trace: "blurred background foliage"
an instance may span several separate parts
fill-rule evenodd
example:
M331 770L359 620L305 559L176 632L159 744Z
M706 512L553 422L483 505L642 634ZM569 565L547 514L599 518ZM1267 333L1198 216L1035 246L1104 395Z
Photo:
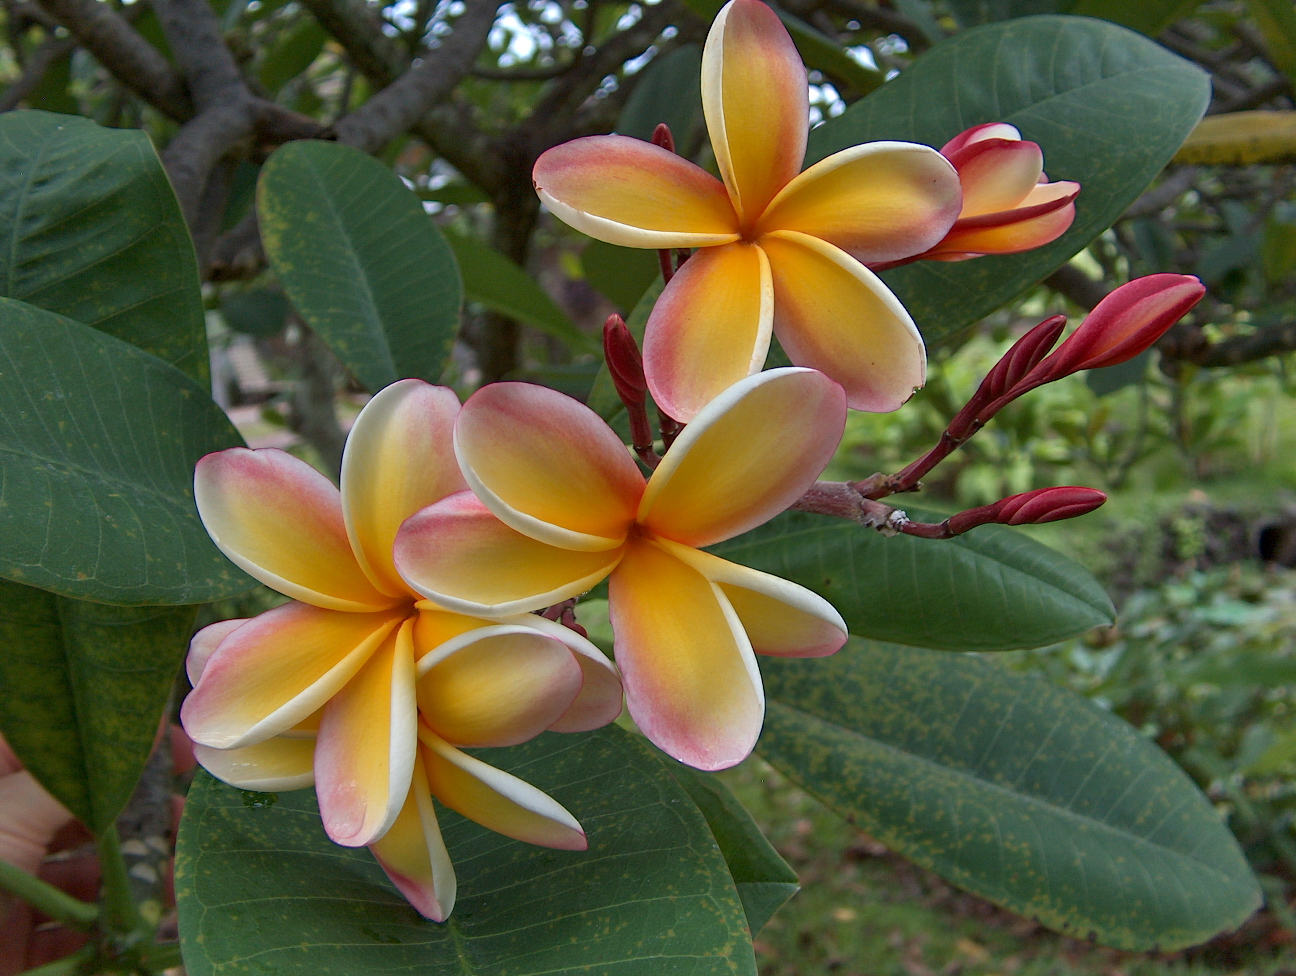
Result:
M768 925L757 944L766 974L1143 973L1289 972L1296 968L1296 832L1296 379L1289 375L1296 330L1296 11L1290 0L783 0L778 6L811 68L812 120L832 119L944 37L987 22L1047 12L1102 16L1143 32L1210 73L1214 92L1206 123L1113 228L1019 301L932 350L929 384L899 413L852 416L832 478L896 470L931 445L992 363L1023 330L1059 310L1076 320L1111 288L1138 275L1167 271L1198 274L1210 290L1200 307L1144 358L1043 387L1014 404L929 479L922 504L954 510L1055 483L1095 484L1112 494L1107 508L1080 522L1032 530L1096 571L1122 610L1117 626L1056 647L1011 655L1013 666L1040 670L1120 714L1173 755L1219 805L1266 883L1270 907L1237 934L1175 958L1090 949L951 889L841 821L754 758L725 777L801 876L804 891ZM162 152L194 235L204 279L215 394L253 445L284 447L330 471L364 391L300 320L266 265L252 205L259 168L278 143L305 136L336 138L375 154L414 189L456 250L468 299L447 381L463 391L500 377L528 378L583 397L600 366L590 341L609 312L629 313L656 278L656 256L592 242L541 212L530 189L530 165L546 147L579 135L613 130L646 138L657 121L669 121L681 152L711 166L696 87L701 41L714 6L706 1L530 0L497 5L491 0L211 0L224 50L214 71L233 64L251 122L216 134L219 151L196 166L190 143L215 94L193 105L174 83L198 50L173 51L159 17L186 18L190 0L1 0L0 111L23 107L83 115L109 127L143 128ZM369 109L421 69L424 77L388 102L400 125ZM213 613L247 615L270 605L257 592Z

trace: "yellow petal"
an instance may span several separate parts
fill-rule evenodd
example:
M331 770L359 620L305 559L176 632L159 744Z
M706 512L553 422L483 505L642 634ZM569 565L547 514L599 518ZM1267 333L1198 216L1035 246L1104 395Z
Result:
M817 238L790 231L776 231L760 239L769 258L774 282L775 304L774 331L793 363L821 370L845 389L848 407L882 413L900 407L925 380L925 349L922 338L908 313L880 279L847 253Z
M186 699L181 714L185 730L198 743L227 750L253 744L285 732L308 718L341 690L403 619L403 610L364 614L324 610L301 603L290 603L252 618L227 636L207 661L197 686Z
M557 732L582 732L599 728L615 720L623 709L623 692L619 672L614 664L590 641L560 623L532 614L525 617L509 618L509 622L524 623L565 644L574 656L581 669L583 681L580 691L570 707L548 728Z
M186 673L191 685L197 685L208 660L223 639L244 623L248 618L234 618L216 622L205 627L192 637L186 659Z
M264 792L287 791L309 787L314 783L313 763L315 744L314 739L275 737L256 744L236 749L220 750L198 744L194 745L194 756L200 765L218 779L236 788Z
M625 136L608 135L579 138L552 148L540 156L532 172L535 188L542 201L559 219L589 236L618 245L645 248L705 247L737 240L737 219L721 182L682 157L654 145Z
M440 737L460 747L512 746L530 740L556 722L574 702L582 684L582 670L570 650L563 644L532 629L513 624L484 627L457 639L449 654L436 649L422 660L431 664L418 667L417 698L422 718Z
M235 448L208 455L200 460L195 471L195 500L204 524L213 541L229 559L258 581L292 598L327 609L364 612L390 607L394 601L374 588L356 560L347 537L338 490L324 476L299 459L278 450Z
M673 278L656 303L645 328L644 351L645 376L654 401L672 417L686 423L722 391L763 367L770 343L773 315L773 290L768 261L759 247L740 243L702 250L691 257Z
M704 770L724 769L743 760L753 748L763 722L764 695L753 652L739 621L722 592L705 577L653 543L635 540L609 581L609 607L618 664L621 669L629 712L640 730L655 744L680 761Z
M364 846L372 843L388 830L402 809L411 784L417 737L417 721L413 643L414 619L407 619L324 710L318 735L315 760L316 788L322 820L330 839L345 846Z
M832 605L810 590L792 582L720 558L708 553L658 539L661 547L720 586L740 620L755 653L791 657L817 657L832 654L844 644L848 636L846 624Z
M411 786L401 811L389 830L369 848L392 882L421 915L438 922L446 921L453 909L457 891L457 880L439 828L422 759L416 755Z
M579 822L564 808L545 793L518 778L463 753L446 742L424 725L420 727L419 736L423 745L422 754L433 795L447 806L480 825L526 843L567 850L587 850L587 841Z
M808 128L808 90L806 73L792 40L773 10L759 0L732 0L716 15L704 48L702 68L702 92L704 111L717 163L736 210L746 226L752 224L784 185L798 174L804 157Z
M818 371L793 367L761 372L729 388L702 411L682 432L653 474L638 515L639 521L657 535L694 547L713 544L765 523L800 498L831 460L844 430L846 408L842 389Z
M961 200L959 175L946 159L930 147L901 142L875 142L856 146L829 156L800 174L780 192L758 222L758 233L779 230L791 230L824 239L863 262L876 263L902 259L918 254L938 243L959 216Z
M607 576L620 557L620 550L589 552L561 549L519 533L499 520L471 493L463 492L425 509L402 525L394 552L396 565L410 587L440 607L460 613L495 617L541 609L583 593Z
M341 495L347 533L357 558L376 588L391 596L404 597L409 594L391 562L391 551L400 523L423 507L467 488L453 454L453 427L460 405L454 392L413 378L388 385L368 402L357 417L347 438L341 472Z
M475 494L500 520L532 538L568 549L590 551L613 549L621 545L643 489L644 480L624 444L599 416L578 401L556 391L533 384L511 382L488 384L465 403L455 429L455 447L462 471Z
M422 664L428 654L452 641L463 638L482 627L497 624L497 620L466 615L447 611L436 606L431 601L421 600L416 605L418 613L415 619L414 644L416 663ZM433 662L428 661L423 670Z

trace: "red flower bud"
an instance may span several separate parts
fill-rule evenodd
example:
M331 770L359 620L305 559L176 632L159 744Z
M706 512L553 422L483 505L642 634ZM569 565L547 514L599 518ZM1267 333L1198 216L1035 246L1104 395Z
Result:
M958 535L980 525L992 523L1012 525L1037 524L1075 517L1086 514L1101 506L1108 497L1102 492L1092 488L1072 486L1057 486L1010 496L992 504L964 511L951 517L948 522L951 534Z
M608 317L605 323L603 335L605 359L619 397L628 405L644 403L647 388L643 370L643 360L636 341L620 315L614 314Z
M949 425L950 435L959 438L969 436L975 429L974 424L983 425L1005 404L1018 394L1009 392L1050 352L1066 325L1066 316L1054 315L1043 321L1022 336L987 374L974 395Z
M672 133L669 127L666 123L659 123L655 129L651 141L655 145L665 149L670 152L675 152L675 145Z
M1165 273L1147 276L1130 281L1108 294L1055 352L1032 370L1013 391L1014 396L1080 370L1105 367L1129 360L1149 348L1205 295L1205 288L1195 276Z

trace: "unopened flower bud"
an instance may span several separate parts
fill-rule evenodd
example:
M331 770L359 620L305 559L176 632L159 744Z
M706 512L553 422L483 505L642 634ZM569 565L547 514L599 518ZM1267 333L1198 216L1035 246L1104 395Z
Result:
M949 424L948 431L951 437L960 440L971 435L978 427L988 421L1007 400L1004 396L1050 352L1066 325L1066 316L1056 314L1038 324L1021 337L986 375L975 394Z
M644 405L647 387L643 370L643 360L637 344L621 316L613 313L605 322L603 337L605 358L618 395L627 406L634 404Z
M1013 390L1013 396L1081 370L1105 367L1127 361L1148 349L1205 295L1205 288L1195 276L1165 273L1136 278L1108 294L1055 352L1033 369Z
M672 133L669 127L666 123L659 123L655 129L651 141L655 145L665 149L670 152L675 152L675 145Z
M1011 525L1036 524L1076 517L1095 510L1106 501L1107 496L1099 490L1076 486L1057 486L1010 496L992 504L960 512L947 520L951 535L959 535L977 526L990 523Z

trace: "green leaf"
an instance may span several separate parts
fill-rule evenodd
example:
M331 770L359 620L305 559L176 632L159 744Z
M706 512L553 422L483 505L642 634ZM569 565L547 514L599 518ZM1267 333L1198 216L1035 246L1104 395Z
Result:
M1009 122L1042 147L1049 178L1081 182L1076 218L1069 231L1052 244L1018 255L992 256L961 262L922 262L885 272L882 276L911 313L928 341L935 344L965 328L1044 278L1114 222L1162 169L1203 114L1209 98L1209 79L1202 71L1146 38L1104 21L1040 15L974 29L934 46L894 80L811 132L806 166L838 150L871 140L908 140L938 147L970 126L995 121Z
M758 529L711 548L718 555L806 586L830 601L845 618L851 633L870 638L950 651L998 651L1046 645L1113 622L1115 610L1100 583L1079 564L1017 531L1003 526L985 526L950 540L929 540L903 535L887 538L876 531L839 518L789 511ZM912 519L939 521L943 516L908 508Z
M1290 80L1296 82L1296 11L1289 0L1247 0L1247 10L1262 32L1274 64L1287 75Z
M755 935L784 904L800 890L797 875L763 835L744 807L715 775L694 769L667 758L663 759L675 779L687 792L704 816L723 855L744 908L750 932Z
M280 976L399 972L419 976L530 976L586 973L649 976L667 973L756 975L754 956L742 909L723 859L701 814L640 739L613 726L593 734L546 734L522 746L482 751L481 757L550 793L579 819L590 836L588 852L555 851L511 841L439 807L438 817L458 878L458 904L444 925L423 920L399 895L367 851L334 846L323 832L312 790L281 794L276 804L255 808L245 805L242 793L201 775L190 791L177 843L176 886L185 963L191 976L275 973Z
M1202 0L1142 0L1138 3L1130 3L1126 0L1078 0L1069 12L1075 15L1101 18L1137 31L1149 37L1155 37L1177 20L1190 15L1200 4Z
M267 289L255 289L223 299L220 308L221 314L231 329L253 336L270 337L278 335L285 327L286 319L291 307L288 301L281 292Z
M192 491L194 464L209 452L243 444L235 428L196 382L150 354L87 326L20 302L0 297L0 569L5 578L75 598L127 605L199 603L236 595L255 585L215 548L198 518Z
M879 88L885 80L884 72L860 63L838 43L800 19L784 10L775 8L807 67L820 70L848 90L860 94L866 94Z
M77 115L80 110L76 99L69 90L72 79L71 74L72 51L49 63L35 90L26 101L31 108L50 112Z
M1051 686L1036 675L1012 673L983 658L855 640L833 657L812 661L763 658L768 708L758 750L780 771L883 843L957 885L1062 932L1121 949L1168 951L1195 944L1239 925L1260 905L1260 891L1251 870L1220 815L1174 762L1130 726L1072 692Z
M463 277L463 285L466 298L560 339L577 351L589 351L597 347L590 337L579 331L546 292L521 268L504 255L473 237L447 230L444 236L451 246Z
M196 617L197 607L117 607L61 598L49 592L0 580L0 639L5 649L0 656L0 730L29 771L65 806L97 834L112 824L126 803L144 767Z
M670 127L678 151L687 155L702 130L703 118L700 84L702 48L696 44L687 44L651 62L635 85L617 121L615 132L650 142L657 124L665 123Z
M296 310L365 387L374 392L397 380L412 376L436 383L445 368L458 327L462 290L453 252L415 196L389 168L356 149L335 143L297 140L278 148L263 166L257 190L257 206L262 240L271 265Z
M592 241L581 251L581 263L586 279L593 287L616 305L625 314L633 312L639 301L660 274L660 264L657 251L653 250L622 247L599 241Z
M1042 14L1069 14L1076 0L948 0L949 7L960 27L964 29L990 23Z
M14 111L0 117L0 294L58 313L127 341L161 358L205 384L208 367L204 314L196 259L179 206L149 138L141 130L103 129L87 119L32 111Z
M298 20L277 42L274 47L265 53L259 73L259 78L266 91L273 95L285 84L307 70L323 50L328 34L313 16L303 14Z

